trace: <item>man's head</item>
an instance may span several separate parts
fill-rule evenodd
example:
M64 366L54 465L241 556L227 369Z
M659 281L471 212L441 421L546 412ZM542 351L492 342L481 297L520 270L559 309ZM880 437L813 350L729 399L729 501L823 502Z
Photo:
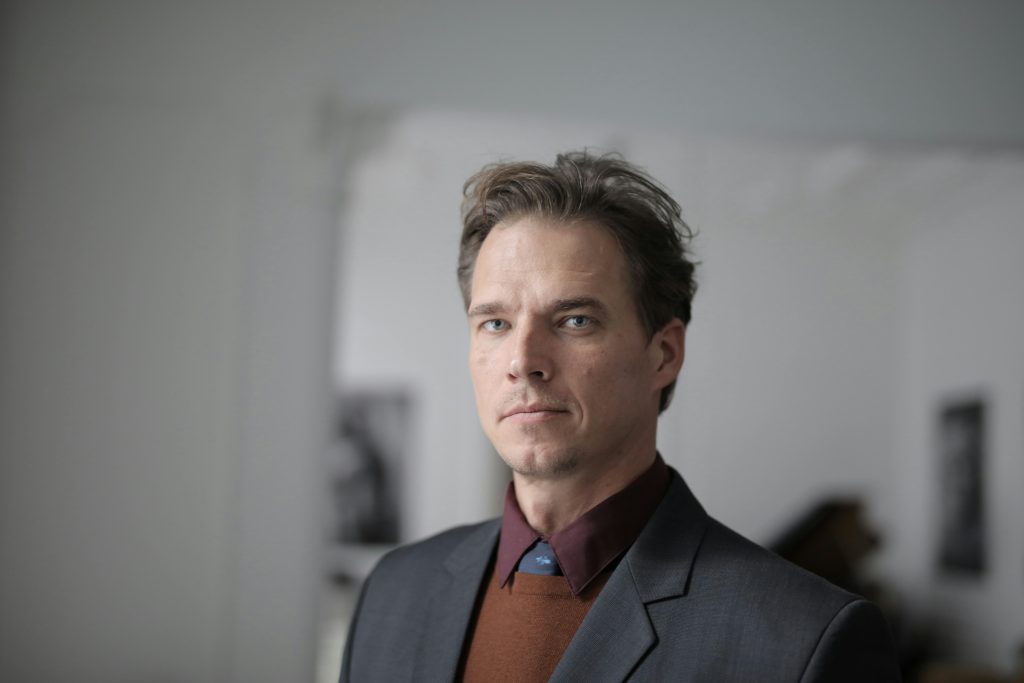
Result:
M489 167L468 182L459 272L470 325L470 365L482 427L513 471L537 479L573 473L594 481L633 468L654 452L657 415L666 406L683 360L685 328L693 289L693 265L686 259L683 241L690 234L680 219L678 206L650 179L618 158L596 158L578 154L560 156L553 168L524 163Z
M469 307L473 274L480 248L494 227L527 217L542 218L559 225L585 222L601 226L610 232L620 247L628 265L634 302L648 339L675 317L688 325L691 315L691 301L695 293L694 264L689 258L687 243L693 234L681 218L680 207L659 184L644 172L615 155L593 156L584 151L558 155L553 166L525 162L497 164L486 167L469 179L464 186L463 225L458 264L458 280L465 306ZM661 393L659 407L661 412L669 405L675 385L674 380Z

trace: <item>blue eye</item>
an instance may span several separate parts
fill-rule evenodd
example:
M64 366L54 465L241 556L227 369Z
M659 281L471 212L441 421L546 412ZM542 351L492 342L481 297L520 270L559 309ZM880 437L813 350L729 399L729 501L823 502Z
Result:
M508 324L506 321L498 319L486 320L482 325L483 329L487 331L496 332L507 329Z
M592 319L588 316L582 315L569 316L565 321L566 326L573 329L582 329L588 326L592 323Z

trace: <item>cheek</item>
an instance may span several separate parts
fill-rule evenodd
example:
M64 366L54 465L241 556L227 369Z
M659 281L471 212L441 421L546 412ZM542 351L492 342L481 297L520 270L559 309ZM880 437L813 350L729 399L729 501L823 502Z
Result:
M645 385L647 379L648 367L645 354L634 353L628 354L609 353L594 357L579 365L577 375L582 386L589 390L596 398L601 399L633 393Z
M494 379L495 374L499 371L499 355L493 351L478 349L471 352L469 360L469 368L475 379L476 377Z
M500 372L497 366L497 355L476 349L470 352L468 366L478 403L496 392L500 385Z
M481 371L488 363L492 355L487 346L480 343L480 341L471 336L469 345L468 358L468 365L470 370L475 373Z
M591 400L601 400L611 392L616 392L629 377L629 369L625 368L606 357L595 357L577 366L576 379L579 389L587 394Z

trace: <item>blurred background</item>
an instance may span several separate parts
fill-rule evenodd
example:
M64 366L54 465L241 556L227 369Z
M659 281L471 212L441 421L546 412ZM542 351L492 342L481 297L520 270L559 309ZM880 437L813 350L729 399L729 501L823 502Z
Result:
M552 161L557 151L582 147L621 152L670 187L696 231L699 287L678 396L660 424L660 450L718 519L820 574L871 595L889 613L910 678L925 681L1006 681L1020 675L1024 656L1024 321L1024 4L1006 1L810 2L468 2L36 2L5 2L0 12L0 675L2 681L328 681L336 678L344 632L359 581L384 549L496 513L507 474L478 428L465 361L465 324L454 276L462 181L482 164L512 158Z

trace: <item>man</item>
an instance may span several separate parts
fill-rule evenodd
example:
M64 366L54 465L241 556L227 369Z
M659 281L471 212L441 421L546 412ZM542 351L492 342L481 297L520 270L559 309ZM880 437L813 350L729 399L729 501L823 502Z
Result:
M387 555L367 580L352 623L342 665L341 681L895 681L899 676L886 625L877 607L781 560L709 518L680 477L656 452L657 418L668 404L684 358L685 336L695 284L686 246L690 234L674 201L646 174L617 158L573 153L559 156L553 166L515 163L487 167L466 183L458 273L470 329L469 363L482 428L513 473L501 519L454 529Z

